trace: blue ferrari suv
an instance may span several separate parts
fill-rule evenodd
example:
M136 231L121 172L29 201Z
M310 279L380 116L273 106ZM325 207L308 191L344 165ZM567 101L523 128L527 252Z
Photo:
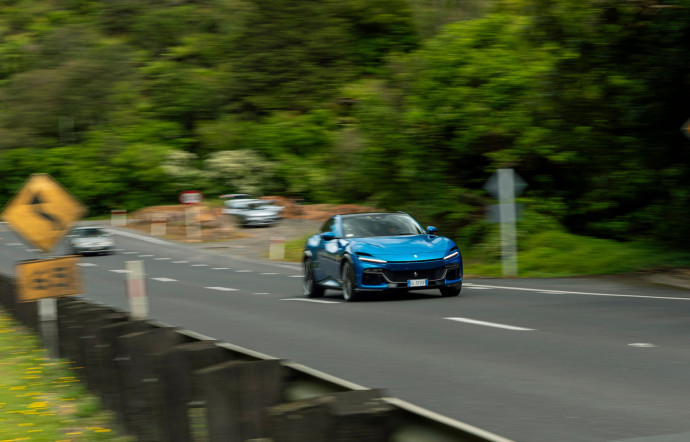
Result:
M437 235L437 228L430 226L425 229L413 218L404 212L340 214L331 217L323 224L318 233L307 239L303 257L304 273L304 292L307 297L321 297L326 289L341 289L345 301L355 301L367 292L379 292L393 290L439 289L443 297L457 296L461 292L463 273L462 257L456 244L449 238Z

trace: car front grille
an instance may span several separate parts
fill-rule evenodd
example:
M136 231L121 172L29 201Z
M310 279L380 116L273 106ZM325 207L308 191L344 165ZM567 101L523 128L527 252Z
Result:
M409 280L416 279L439 280L445 278L446 268L443 267L432 269L397 271L385 270L384 273L386 279L391 282L396 283L405 283Z

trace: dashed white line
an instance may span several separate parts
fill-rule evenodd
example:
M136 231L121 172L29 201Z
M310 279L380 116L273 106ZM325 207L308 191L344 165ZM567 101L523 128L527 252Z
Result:
M137 256L141 258L146 257L152 257L155 255L145 254L143 255L139 255Z
M304 276L300 275L292 275L288 277L292 278L301 278Z
M21 246L24 244L18 243L8 243L5 245L10 246Z
M340 304L340 302L334 301L319 300L315 299L299 298L285 298L280 300L285 301L295 301L310 302L315 303L334 304Z
M456 317L448 317L443 319L472 324L492 327L505 329L519 331L534 331L535 329L526 328L503 324L476 320L468 318Z
M123 252L123 254L137 254L140 252L130 251L125 251L127 252Z
M109 270L109 271L117 273L128 273L131 271L124 269L116 269L114 270Z
M253 295L270 295L270 293L253 293Z
M497 286L491 285L467 284L465 285L469 288L477 288L481 287L485 288L524 291L548 294L570 294L591 296L610 297L637 298L665 300L673 300L690 301L690 297L668 297L660 296L638 295L603 293L590 292L568 291L556 291L548 289L525 288L521 287Z
M250 270L236 270L236 272L241 273L253 272Z
M190 266L195 267L208 267L208 265L206 264L193 264Z
M649 343L630 343L632 344L627 344L632 347L636 347L647 348L656 347L656 345Z
M182 260L183 261L173 261L173 263L187 263L190 261L186 261Z
M167 278L163 277L159 277L161 278L150 278L153 280L163 282L177 282L177 280L175 279Z
M212 270L227 270L230 268L220 267L215 267L217 268L212 268Z
M85 267L93 266L97 266L97 264L91 263L85 262L87 263L77 263L77 265Z
M221 287L205 287L206 289L222 291L235 291L238 289L233 288Z
M261 275L275 275L278 273L261 273Z
M163 257L161 258L155 258L155 260L160 260L158 261L166 260L170 260L172 259L167 257Z

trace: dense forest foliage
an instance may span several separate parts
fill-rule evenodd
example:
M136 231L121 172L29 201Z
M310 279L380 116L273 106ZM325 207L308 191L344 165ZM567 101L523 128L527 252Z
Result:
M690 0L668 0L454 0L0 0L0 203L5 203L31 173L49 173L90 206L92 215L112 209L174 203L180 190L199 189L211 196L232 192L285 195L319 203L364 203L388 209L401 209L453 231L467 243L480 241L485 229L484 206L495 202L481 187L497 168L514 168L529 185L522 199L533 228L560 224L573 232L616 239L651 238L684 246L690 241L690 144L679 128L690 115Z

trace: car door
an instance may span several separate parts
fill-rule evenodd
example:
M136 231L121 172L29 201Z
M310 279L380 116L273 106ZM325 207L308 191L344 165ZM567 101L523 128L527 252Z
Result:
M315 276L317 280L337 279L338 275L336 262L338 245L337 216L333 216L323 224L320 230L321 239L317 248L318 262L316 263L318 268L315 272ZM324 238L324 233L329 233L333 235L332 239Z

